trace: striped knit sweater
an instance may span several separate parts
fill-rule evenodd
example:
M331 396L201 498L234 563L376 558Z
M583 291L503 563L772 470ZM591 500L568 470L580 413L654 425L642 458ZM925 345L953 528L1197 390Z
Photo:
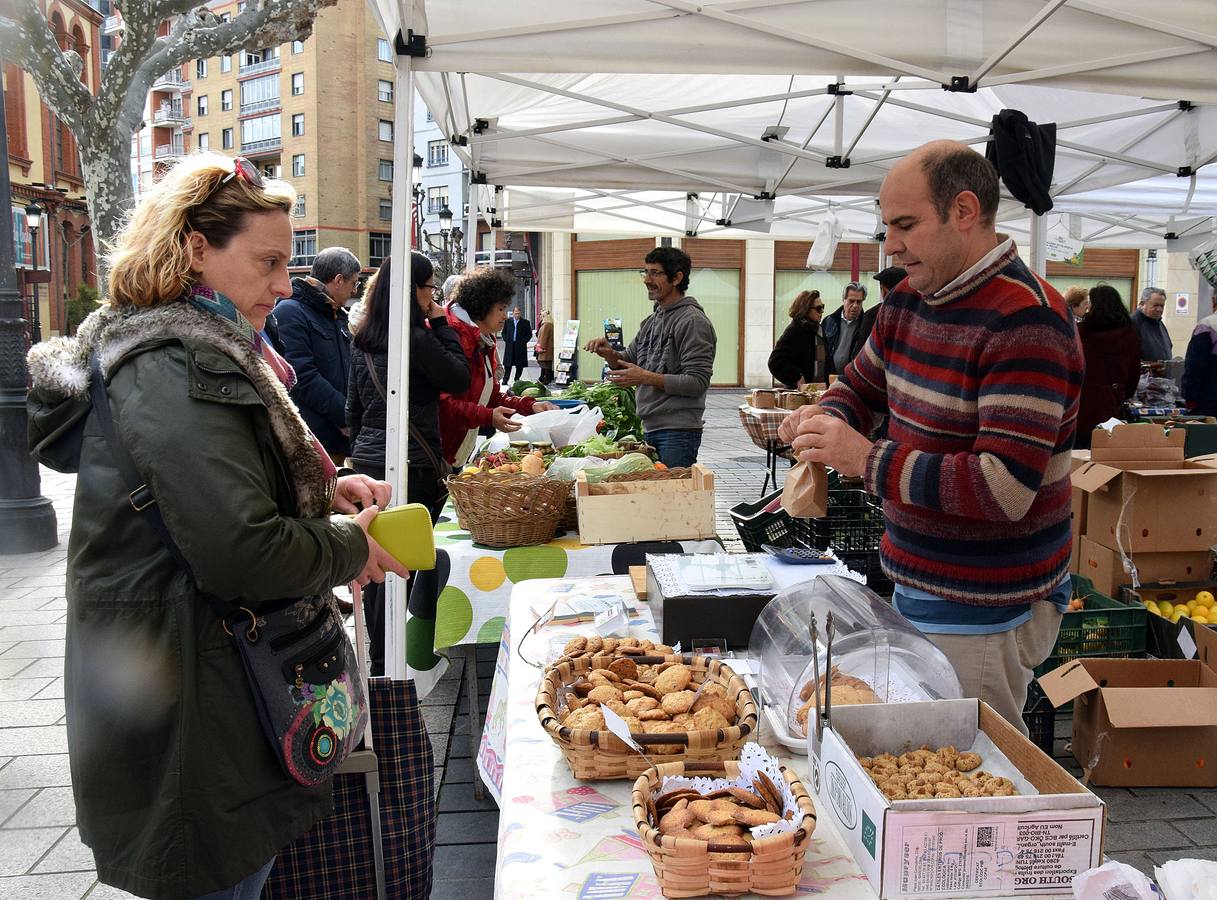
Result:
M1060 295L1026 268L1011 243L991 264L942 295L925 298L903 282L885 300L868 343L825 396L821 405L862 433L869 433L877 415L890 413L887 439L877 441L867 459L866 488L883 499L887 526L881 549L882 568L895 582L969 605L1004 606L1029 603L1047 597L1067 573L1071 549L1069 466L1084 366L1076 329Z

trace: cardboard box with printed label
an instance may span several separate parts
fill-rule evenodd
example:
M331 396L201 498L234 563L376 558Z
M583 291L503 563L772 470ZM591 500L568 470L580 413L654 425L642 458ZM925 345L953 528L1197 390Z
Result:
M816 755L815 728L809 729L809 752L819 814L832 816L858 864L881 899L1071 894L1072 877L1100 864L1106 811L1101 801L983 702L972 699L913 703L835 706ZM925 744L935 748L946 744L983 749L981 768L994 774L1011 773L1029 792L1015 796L889 801L878 789L855 757L907 751Z
M1093 437L1090 462L1079 466L1071 475L1072 484L1087 493L1084 536L1101 545L1129 553L1171 551L1204 551L1217 542L1217 457L1184 458L1185 433L1180 429L1167 430L1152 424L1117 425L1110 433L1097 429Z
M1054 706L1074 700L1072 750L1089 784L1132 787L1162 786L1217 787L1217 670L1217 634L1207 627L1194 629L1198 660L1112 659L1093 658L1074 660L1039 678L1039 684Z
M1199 551L1138 553L1130 557L1137 569L1139 581L1143 583L1174 581L1192 582L1206 577L1211 567L1211 550ZM1120 553L1083 536L1079 548L1079 573L1089 578L1099 592L1113 598L1120 597L1120 587L1132 583L1132 576L1126 570Z

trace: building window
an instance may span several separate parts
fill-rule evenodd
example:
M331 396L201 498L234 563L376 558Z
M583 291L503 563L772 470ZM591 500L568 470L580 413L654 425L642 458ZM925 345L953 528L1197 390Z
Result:
M293 236L293 257L291 261L291 266L311 266L316 256L316 233L314 229L296 231Z
M279 58L279 52L277 47L260 50L244 50L241 62L241 68L247 68L260 65L266 63L277 63Z
M245 11L247 4L247 0L239 0L237 6L237 10L238 16Z
M262 166L263 177L269 179L277 179L281 178L282 170L281 164L270 163Z
M244 119L240 122L242 149L263 149L279 142L281 137L281 117L277 114Z
M393 102L393 82L381 79L377 81L378 89L378 100L382 102Z
M280 107L280 80L278 74L271 74L249 79L241 83L241 113L246 114Z
M378 180L386 182L391 182L393 178L393 164L392 160L380 159L378 166Z
M226 12L219 15L220 21L223 23L227 23L231 21L231 14Z
M292 114L291 125L291 130L292 136L302 136L305 132L305 119L303 113Z
M444 207L448 205L448 186L443 185L441 186L431 187L427 189L427 209L428 213L437 213Z
M428 167L445 166L448 162L448 143L442 139L428 142Z
M380 141L389 142L393 142L393 122L386 120L379 120L378 125L378 136Z
M209 150L209 133L203 132L197 135L197 143L199 151L204 151Z
M304 41L296 40L292 42L291 49L292 55L298 55L304 52Z
M291 92L293 96L303 95L304 91L304 73L293 73L291 76Z
M379 61L386 62L392 62L392 55L389 41L383 38L378 38L377 43L377 57Z
M208 95L202 95L197 98L197 116L206 116L208 113Z
M226 128L222 130L222 149L233 149L234 145L234 132L232 128Z
M306 198L304 194L298 194L292 212L293 217L301 218L305 216L306 210Z
M434 116L432 112L428 109L426 113L425 121L429 123L434 122Z
M233 92L230 88L222 91L221 96L221 107L222 111L231 111L233 107Z
M390 233L385 233L369 232L369 265L373 267L379 267L390 253L391 237Z
M305 154L294 154L292 157L292 171L293 177L302 177L305 173Z
M390 221L392 218L392 201L388 198L381 198L379 201L379 219L386 221Z
M231 55L225 54L220 57L220 69L221 73L227 73L231 72L232 66L232 60Z
M201 79L205 79L207 76L207 59L198 59L196 62L196 78Z

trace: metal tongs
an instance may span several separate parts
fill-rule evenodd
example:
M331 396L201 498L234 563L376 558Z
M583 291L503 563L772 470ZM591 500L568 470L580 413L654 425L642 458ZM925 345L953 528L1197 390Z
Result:
M814 612L810 613L809 630L813 650L812 655L815 713L814 741L816 754L819 754L825 724L829 722L831 710L832 639L835 632L835 623L831 609L825 619L826 646L825 675L822 682L819 663L819 636L817 620ZM821 687L823 687L823 704L821 700Z

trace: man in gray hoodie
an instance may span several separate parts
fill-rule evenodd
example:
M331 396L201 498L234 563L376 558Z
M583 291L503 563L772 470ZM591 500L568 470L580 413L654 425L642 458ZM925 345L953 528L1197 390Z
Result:
M696 300L687 294L691 264L690 257L677 247L659 247L647 254L642 277L655 311L641 323L637 336L623 352L615 351L604 337L593 340L584 348L603 357L611 368L607 380L623 386L636 386L636 407L644 427L644 439L658 450L661 462L670 467L686 467L695 463L701 442L706 396L710 384L716 348L716 336L712 323Z

